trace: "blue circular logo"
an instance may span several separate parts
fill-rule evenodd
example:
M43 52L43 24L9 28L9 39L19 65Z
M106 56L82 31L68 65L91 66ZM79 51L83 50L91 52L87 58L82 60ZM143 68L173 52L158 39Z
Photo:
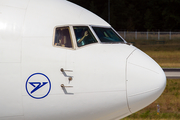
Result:
M50 80L45 74L41 73L35 73L31 75L30 75L27 80L26 83L26 90L27 92L32 98L39 99L45 98L49 93L51 89L51 84Z

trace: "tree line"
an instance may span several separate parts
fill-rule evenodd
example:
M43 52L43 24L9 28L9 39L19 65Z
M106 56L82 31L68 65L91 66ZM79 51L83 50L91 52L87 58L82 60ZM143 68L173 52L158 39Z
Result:
M117 30L125 30L130 31L134 30L141 31L159 31L157 30L166 31L180 31L180 0L110 0L110 24ZM91 11L99 16L108 22L108 0L88 0L90 1L82 0L68 0L83 7Z

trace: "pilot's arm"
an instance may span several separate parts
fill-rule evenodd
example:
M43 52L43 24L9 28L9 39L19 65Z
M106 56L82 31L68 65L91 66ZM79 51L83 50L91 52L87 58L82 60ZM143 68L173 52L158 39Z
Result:
M85 37L88 36L88 31L86 31L85 30L84 35L78 42L78 43L82 42Z

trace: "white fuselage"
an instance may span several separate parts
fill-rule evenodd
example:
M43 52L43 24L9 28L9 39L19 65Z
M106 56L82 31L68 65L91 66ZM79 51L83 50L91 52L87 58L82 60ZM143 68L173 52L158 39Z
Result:
M76 5L65 0L0 0L0 88L0 120L88 120L102 120L119 119L129 115L143 108L151 103L158 98L165 88L166 80L164 73L157 63L144 53L132 45L128 45L125 41L122 43L105 43L101 42L92 27L95 26L106 28L112 28L109 24L94 14ZM73 26L87 26L97 41L94 43L78 47ZM70 48L55 45L54 41L55 37L56 28L65 26L69 28L71 36L72 47Z

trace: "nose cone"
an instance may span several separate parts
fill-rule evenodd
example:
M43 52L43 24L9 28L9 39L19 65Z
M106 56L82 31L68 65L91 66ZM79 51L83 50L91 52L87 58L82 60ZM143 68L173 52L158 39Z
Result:
M152 59L147 55L146 54L139 50L135 50L129 57L127 60L127 95L129 108L132 113L133 113L145 107L151 103L159 97L164 90L166 85L166 78L165 74L160 66Z

